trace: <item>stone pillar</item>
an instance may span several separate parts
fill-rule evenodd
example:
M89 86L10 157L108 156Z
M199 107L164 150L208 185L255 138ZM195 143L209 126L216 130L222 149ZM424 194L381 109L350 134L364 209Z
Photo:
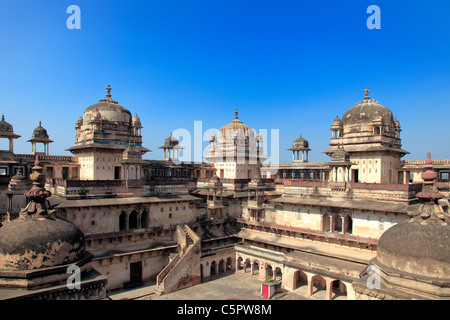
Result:
M265 281L267 277L267 270L264 264L265 263L260 263L259 266L259 273L258 277L260 281Z
M326 300L331 300L332 298L332 283L333 279L325 278L326 284Z
M312 278L308 273L307 277L308 283L308 287L307 294L308 296L312 296L313 292L313 282Z

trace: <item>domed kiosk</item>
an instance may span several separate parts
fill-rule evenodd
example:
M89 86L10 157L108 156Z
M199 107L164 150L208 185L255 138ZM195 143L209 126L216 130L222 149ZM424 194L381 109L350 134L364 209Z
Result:
M30 200L26 207L22 209L18 218L4 224L0 229L0 299L104 299L106 278L90 267L93 255L85 250L85 237L81 230L70 222L55 215L53 211L48 209L47 198L52 194L43 187L44 176L38 160L36 160L31 177L34 186L24 195ZM71 282L72 270L77 270L78 282Z
M356 183L400 183L404 180L403 176L398 175L398 167L401 166L400 159L409 152L403 150L400 137L400 123L393 115L392 111L388 108L382 105L376 100L369 97L369 90L365 88L363 101L358 102L344 113L341 120L338 115L333 121L330 128L332 132L330 144L330 148L322 152L331 157L337 150L339 146L343 147L349 154L349 160L353 163L349 172L350 175L349 180ZM365 161L369 159L371 163ZM366 167L368 163L371 167Z
M434 185L437 174L433 169L430 154L428 154L425 169L421 176L424 181L422 191L417 194L420 202L415 209L408 213L409 219L395 225L384 232L378 242L377 256L371 263L369 268L370 272L355 283L354 287L360 299L450 299L450 217L447 204L438 201L443 197Z
M233 120L219 129L217 140L215 134L211 135L210 142L209 154L204 157L207 161L214 164L217 174L221 180L250 180L255 174L259 167L267 158L263 153L263 139L261 134L255 135L255 131L250 127L239 120L237 108ZM234 188L234 184L224 183L224 186Z
M53 142L54 141L50 139L46 129L42 126L41 121L39 121L39 125L34 130L31 139L27 141L32 143L32 154L34 155L40 153L40 154L49 155L49 144ZM37 144L40 144L39 143L44 145L44 149L43 152L38 152L37 149Z
M142 138L141 134L142 124L136 113L133 118L130 111L111 98L111 88L108 84L106 97L98 102L86 108L83 113L83 116L78 118L75 125L76 132L75 145L66 150L78 156L80 163L80 180L118 180L123 178L125 174L122 166L117 164L124 159L124 154L131 142L135 151L141 152L141 156L150 150L142 146Z

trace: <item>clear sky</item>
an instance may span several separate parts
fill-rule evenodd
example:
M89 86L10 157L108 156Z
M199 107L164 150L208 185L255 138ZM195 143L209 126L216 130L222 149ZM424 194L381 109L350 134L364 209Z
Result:
M172 0L145 1L67 0L12 1L0 0L0 111L22 137L15 141L15 153L31 153L31 145L27 141L40 120L54 142L50 147L51 154L71 154L64 150L74 145L75 122L85 109L104 97L107 84L112 86L112 98L139 116L144 127L142 131L144 146L153 150L145 159L162 159L162 151L158 148L174 129L183 128L193 132L194 121L202 121L203 130L221 127L233 119L236 106L242 121L255 129L280 129L280 162L290 162L293 156L287 150L301 133L310 143L310 161L328 161L328 157L320 152L327 149L331 135L330 126L336 115L340 117L357 102L362 101L365 87L371 90L369 95L391 110L401 123L403 148L410 152L404 159L425 159L428 151L434 159L450 158L449 142L450 80L450 0L413 1L369 0L324 1ZM81 29L69 30L65 24L70 15L66 11L70 5L77 5L81 11ZM381 29L367 29L366 22L370 15L366 11L369 5L377 5L381 10Z

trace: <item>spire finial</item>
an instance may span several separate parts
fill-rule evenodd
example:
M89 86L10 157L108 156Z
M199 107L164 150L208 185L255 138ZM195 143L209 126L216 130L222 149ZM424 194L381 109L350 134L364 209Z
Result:
M110 84L108 84L106 89L107 91L106 97L112 98L111 97L111 93L110 93L112 89L110 86Z
M365 94L364 100L369 100L370 98L368 95L368 94L370 90L368 90L367 88L364 90L363 91Z
M1 121L5 121L5 118L3 113L2 116Z
M41 121L39 121L39 127L41 127Z
M111 89L110 84L108 84L106 89L107 93L105 99L102 99L98 101L101 102L107 102L111 103L118 104L118 102L113 100L112 98L111 100L111 93L112 87Z
M235 113L235 117L234 117L237 121L238 117L238 111L236 106L235 112L233 113Z

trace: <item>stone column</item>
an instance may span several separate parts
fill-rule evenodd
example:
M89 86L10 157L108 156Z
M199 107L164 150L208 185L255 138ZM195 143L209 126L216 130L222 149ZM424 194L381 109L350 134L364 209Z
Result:
M326 300L331 300L332 298L332 283L333 279L326 278L325 280L326 282Z
M264 264L265 263L260 263L259 268L259 273L258 277L260 281L265 281L267 276L267 270Z
M308 287L307 294L308 296L312 296L313 292L313 282L312 278L308 273L307 275Z

